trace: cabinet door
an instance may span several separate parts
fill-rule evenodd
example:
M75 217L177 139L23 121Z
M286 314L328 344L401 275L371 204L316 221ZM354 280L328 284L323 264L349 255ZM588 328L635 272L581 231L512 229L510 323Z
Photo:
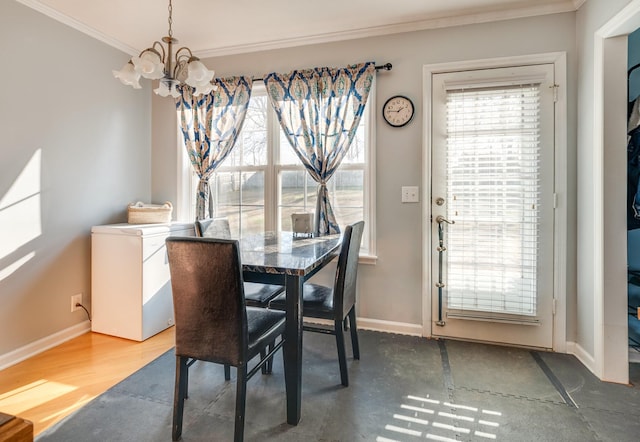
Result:
M132 235L92 234L92 331L135 340L141 340L141 328L140 324L142 308L141 296L142 290L142 269L140 237Z
M173 305L169 267L165 244L165 240L170 235L159 235L143 239L143 248L142 305L142 338L146 339L174 324Z

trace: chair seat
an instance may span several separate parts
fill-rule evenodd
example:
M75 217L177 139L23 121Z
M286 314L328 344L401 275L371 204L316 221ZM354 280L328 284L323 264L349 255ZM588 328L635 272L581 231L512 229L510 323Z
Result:
M255 356L271 342L275 342L276 338L284 333L286 314L282 311L272 310L256 307L246 307L247 319L248 343L248 360Z
M319 318L334 319L334 298L332 288L317 284L309 283L303 284L303 315ZM272 300L269 304L269 308L280 310L286 310L286 294L281 294Z
M245 300L248 306L264 306L272 299L284 291L284 287L277 285L248 282L244 282L244 286Z

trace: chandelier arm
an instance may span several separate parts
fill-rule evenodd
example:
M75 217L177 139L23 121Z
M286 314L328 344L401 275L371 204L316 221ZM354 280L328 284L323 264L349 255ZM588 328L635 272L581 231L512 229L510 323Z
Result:
M160 50L159 52L156 46L158 42L154 42L152 46L142 50L138 56L139 57L148 52L154 53L158 55L158 57L160 57L162 62L164 63L164 56L165 56L164 52L164 48L160 45L159 44Z
M176 51L175 55L175 59L177 63L181 60L185 58L187 59L187 63L194 60L198 60L198 58L193 56L193 54L191 50L187 47L181 47ZM183 52L187 52L188 54L189 55L182 53Z
M166 54L164 46L158 41L155 41L150 49L154 49L155 50L161 55L161 59L162 63L165 63L166 58ZM160 49L158 52L158 48Z
M180 76L183 81L184 77L188 64L195 59L198 60L198 58L193 56L192 51L187 47L180 47L175 53L175 65L172 73L174 78L178 79Z

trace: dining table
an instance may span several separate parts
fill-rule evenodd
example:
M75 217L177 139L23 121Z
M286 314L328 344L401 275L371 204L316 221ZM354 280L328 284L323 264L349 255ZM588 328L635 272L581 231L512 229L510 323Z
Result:
M284 285L285 289L286 303L286 316L285 339L283 347L287 419L288 424L297 425L301 417L303 319L302 302L303 284L339 254L341 243L341 234L309 237L300 237L291 232L280 231L240 236L239 240L244 281Z

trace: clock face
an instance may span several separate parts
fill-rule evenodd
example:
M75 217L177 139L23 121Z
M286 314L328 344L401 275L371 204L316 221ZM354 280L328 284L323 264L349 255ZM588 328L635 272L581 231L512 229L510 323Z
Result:
M400 95L389 98L385 103L382 110L385 121L392 126L397 127L403 126L410 122L414 114L414 106L411 100L406 97Z

